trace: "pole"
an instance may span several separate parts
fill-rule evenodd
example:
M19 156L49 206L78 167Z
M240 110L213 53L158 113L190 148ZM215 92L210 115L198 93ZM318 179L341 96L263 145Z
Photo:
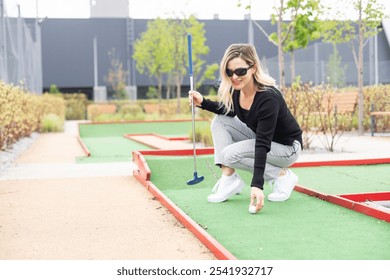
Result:
M94 88L97 88L98 86L98 67L97 50L97 40L95 36L93 39L93 49L94 65Z
M5 19L5 11L4 0L0 0L0 7L1 25L0 50L0 61L3 61L0 65L0 77L3 81L7 83L9 82L8 77L8 68L7 47L7 40L5 24L6 24Z
M378 32L376 32L374 39L374 69L375 85L378 85L379 81L379 75L378 77L379 72L378 65L378 44L377 40Z

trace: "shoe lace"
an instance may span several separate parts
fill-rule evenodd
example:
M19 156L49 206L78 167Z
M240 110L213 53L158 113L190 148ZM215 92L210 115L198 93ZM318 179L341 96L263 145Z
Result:
M276 179L268 182L270 183L270 184L272 188L272 192L275 193L281 193L282 191L281 192L279 184L277 184Z

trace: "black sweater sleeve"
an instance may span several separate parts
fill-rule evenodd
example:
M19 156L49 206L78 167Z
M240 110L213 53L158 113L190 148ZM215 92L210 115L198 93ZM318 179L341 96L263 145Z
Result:
M227 115L232 117L236 115L243 122L253 131L256 133L255 146L255 150L254 171L251 183L251 187L257 187L263 190L264 180L264 174L268 151L270 151L272 142L276 142L285 145L293 145L294 140L298 140L302 144L302 132L296 120L289 110L281 92L274 87L270 87L263 91L257 92L252 105L246 118L239 106L239 91L235 91L232 97L233 99L234 111L230 111ZM200 108L219 114L225 114L226 108L218 102L204 99Z
M226 108L222 103L204 98L203 100L200 108L204 110L206 110L212 112L216 114L226 114ZM231 111L226 115L233 117L236 115L233 111Z
M261 102L255 102L256 107L255 126L254 130L256 134L255 149L254 172L252 179L251 186L256 187L263 189L264 181L264 174L265 166L267 155L271 148L271 143L273 139L275 130L277 123L280 108L278 100L270 95L266 98L262 98Z
M236 110L238 118L245 123L256 133L254 163L254 171L251 183L251 187L257 187L263 190L264 180L264 174L268 151L270 151L272 142L276 142L285 145L293 145L293 141L298 140L302 145L302 132L296 120L289 110L283 96L280 91L273 87L270 87L263 91L257 93L255 97L247 118L243 117L240 110ZM239 105L239 93L233 99L236 109Z

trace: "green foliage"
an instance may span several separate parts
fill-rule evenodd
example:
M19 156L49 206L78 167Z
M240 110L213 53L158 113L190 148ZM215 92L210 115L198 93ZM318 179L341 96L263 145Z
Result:
M125 104L121 106L118 112L123 115L129 114L134 115L136 115L143 112L142 107L140 105L136 104Z
M314 136L318 134L322 134L324 140L323 144L328 151L333 151L335 145L340 136L346 131L351 130L352 115L349 113L335 114L333 110L332 101L336 92L334 89L328 86L321 86L313 87L308 84L297 86L285 90L285 95L286 101L292 113L295 117L304 133L303 136L304 149L308 149Z
M201 58L208 53L209 49L206 45L206 39L205 35L204 24L199 22L195 17L191 16L187 19L182 20L176 19L158 19L148 22L147 29L135 43L133 57L136 61L136 67L138 72L147 74L151 78L156 79L158 86L157 96L150 96L161 99L162 93L162 85L164 81L169 81L173 80L176 86L176 96L179 101L181 94L181 84L188 67L187 34L191 32L193 39L192 44L194 77L196 77L198 87L206 79L213 79L215 72L218 68L218 65L205 66L205 60ZM177 110L180 111L180 106Z
M44 115L52 113L58 115L63 122L65 116L65 103L61 95L44 94L41 96L36 95L26 91L20 87L17 87L0 82L0 150L5 150L23 137L28 137L33 132L39 130L42 119Z
M140 120L145 119L145 115L141 106L140 105L135 103L136 104L125 104L121 106L118 112L118 114L122 116L121 119L124 120Z
M51 113L43 116L40 127L40 132L59 132L63 131L64 126L64 122L65 121L55 114Z
M169 38L170 34L170 27L167 20L157 18L156 20L147 22L147 31L141 34L141 38L135 42L133 58L137 61L136 68L141 74L146 73L151 77L155 77L161 73L167 73L173 69L171 59L174 55L169 52L173 49L172 42Z
M342 20L344 21L336 20L325 20L321 22L321 28L322 40L325 42L329 42L335 44L343 43L351 41L355 36L353 33L355 28L353 26L351 21L349 20Z
M336 46L337 45L333 45L333 52L329 57L329 61L327 65L326 64L326 69L328 82L331 86L336 87L342 87L346 85L346 76L345 72L346 72L348 66L346 65L342 66L341 63L341 56L340 56Z
M208 94L210 96L217 96L217 91L214 87L210 87Z
M59 94L60 92L57 86L58 85L52 84L50 86L49 93L54 94Z
M363 70L364 58L363 49L367 38L371 37L379 32L378 27L384 15L384 6L376 0L351 0L346 2L351 6L352 9L341 9L337 6L344 2L338 2L336 6L332 4L333 11L338 11L340 18L347 18L347 20L331 21L326 22L323 26L323 31L324 41L332 42L334 44L341 42L346 42L350 45L356 66L357 69L359 93L359 100L363 100ZM363 105L359 102L358 111L358 120L359 134L362 135L364 128L364 113L361 109ZM353 10L355 14L351 13ZM356 51L356 45L358 46ZM352 20L351 18L356 18Z
M323 41L335 44L349 42L353 43L353 41L357 42L359 39L359 31L363 31L364 38L372 37L380 31L377 27L379 26L381 21L384 16L384 6L376 0L351 0L344 2L333 3L327 8L331 13L336 14L337 19L321 21L321 32ZM342 8L338 5L348 3L352 9ZM355 27L360 25L360 29ZM359 13L361 17L359 20Z
M146 97L150 99L153 99L158 97L158 91L157 93L156 87L153 86L149 86L148 88L148 92L146 93Z
M302 48L306 48L310 41L318 39L320 36L320 22L319 18L322 13L323 7L320 3L320 0L280 0L275 2L275 14L270 15L272 24L277 24L277 32L272 33L268 37L271 42L278 46L279 68L279 81L281 88L285 88L285 77L284 52L288 52L292 53L297 49ZM292 75L294 75L295 71L292 67ZM290 20L286 21L287 16ZM294 61L292 61L292 65L294 65Z
M65 101L62 95L54 95L54 96L50 94L44 94L40 96L39 97L39 109L40 117L44 116L43 115L52 113L57 115L58 116L63 120L65 119L65 109L66 111Z
M367 112L371 111L371 105L373 105L375 111L387 112L390 111L390 85L380 85L376 86L370 86L364 87L364 112L366 112L365 117L363 124L364 124L364 129L366 130L370 129L370 119ZM390 132L390 116L380 116L375 118L375 128L376 132Z
M197 143L201 143L206 147L212 147L213 145L212 133L211 132L210 125L198 125L196 126L195 127L195 142ZM189 133L189 138L193 140L193 136L192 129Z
M207 66L205 72L204 70L204 75L202 75L198 80L197 78L196 86L197 88L201 86L206 79L213 80L217 79L216 78L215 74L218 70L219 69L219 65L216 63L212 64Z
M291 23L282 23L283 29L283 33L287 40L283 42L284 48L283 46L284 51L290 52L300 48L305 48L308 46L309 42L320 38L320 24L319 17L322 11L322 7L319 0L309 0L305 1L291 0L287 2L287 10L293 11L294 16Z
M66 110L65 115L66 120L84 120L86 117L86 110L88 101L86 95L82 93L74 93L70 94L64 94L63 97L65 101L66 106Z
M108 71L108 75L105 78L105 80L114 93L113 96L114 99L126 99L126 83L127 71L124 70L123 64L120 60L116 53L116 52L115 48L112 48L108 53L108 54L110 61L110 67Z
M301 83L301 76L299 75L298 74L295 78L295 79L291 86L293 89L298 89L300 87Z

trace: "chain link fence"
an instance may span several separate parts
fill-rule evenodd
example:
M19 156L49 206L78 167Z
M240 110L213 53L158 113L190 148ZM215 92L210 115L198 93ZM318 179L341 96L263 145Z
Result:
M305 49L297 51L294 55L295 77L299 76L301 82L310 82L315 85L328 83L337 87L352 86L357 86L358 82L358 76L357 67L353 59L352 50L345 44L338 45L334 48L332 44L328 43L317 43ZM377 60L375 54L375 49L367 45L365 49L363 67L363 73L364 85L385 84L390 84L390 61ZM278 80L279 76L279 66L277 57L273 57L267 59L263 58L263 62L270 75ZM285 53L285 76L286 84L289 85L295 81L291 76L292 71L291 66L291 56Z
M18 85L31 92L41 94L43 86L42 77L42 60L41 33L40 22L36 19L34 23L27 23L25 19L20 16L20 10L17 17L8 17L4 0L0 0L0 80L8 84Z

